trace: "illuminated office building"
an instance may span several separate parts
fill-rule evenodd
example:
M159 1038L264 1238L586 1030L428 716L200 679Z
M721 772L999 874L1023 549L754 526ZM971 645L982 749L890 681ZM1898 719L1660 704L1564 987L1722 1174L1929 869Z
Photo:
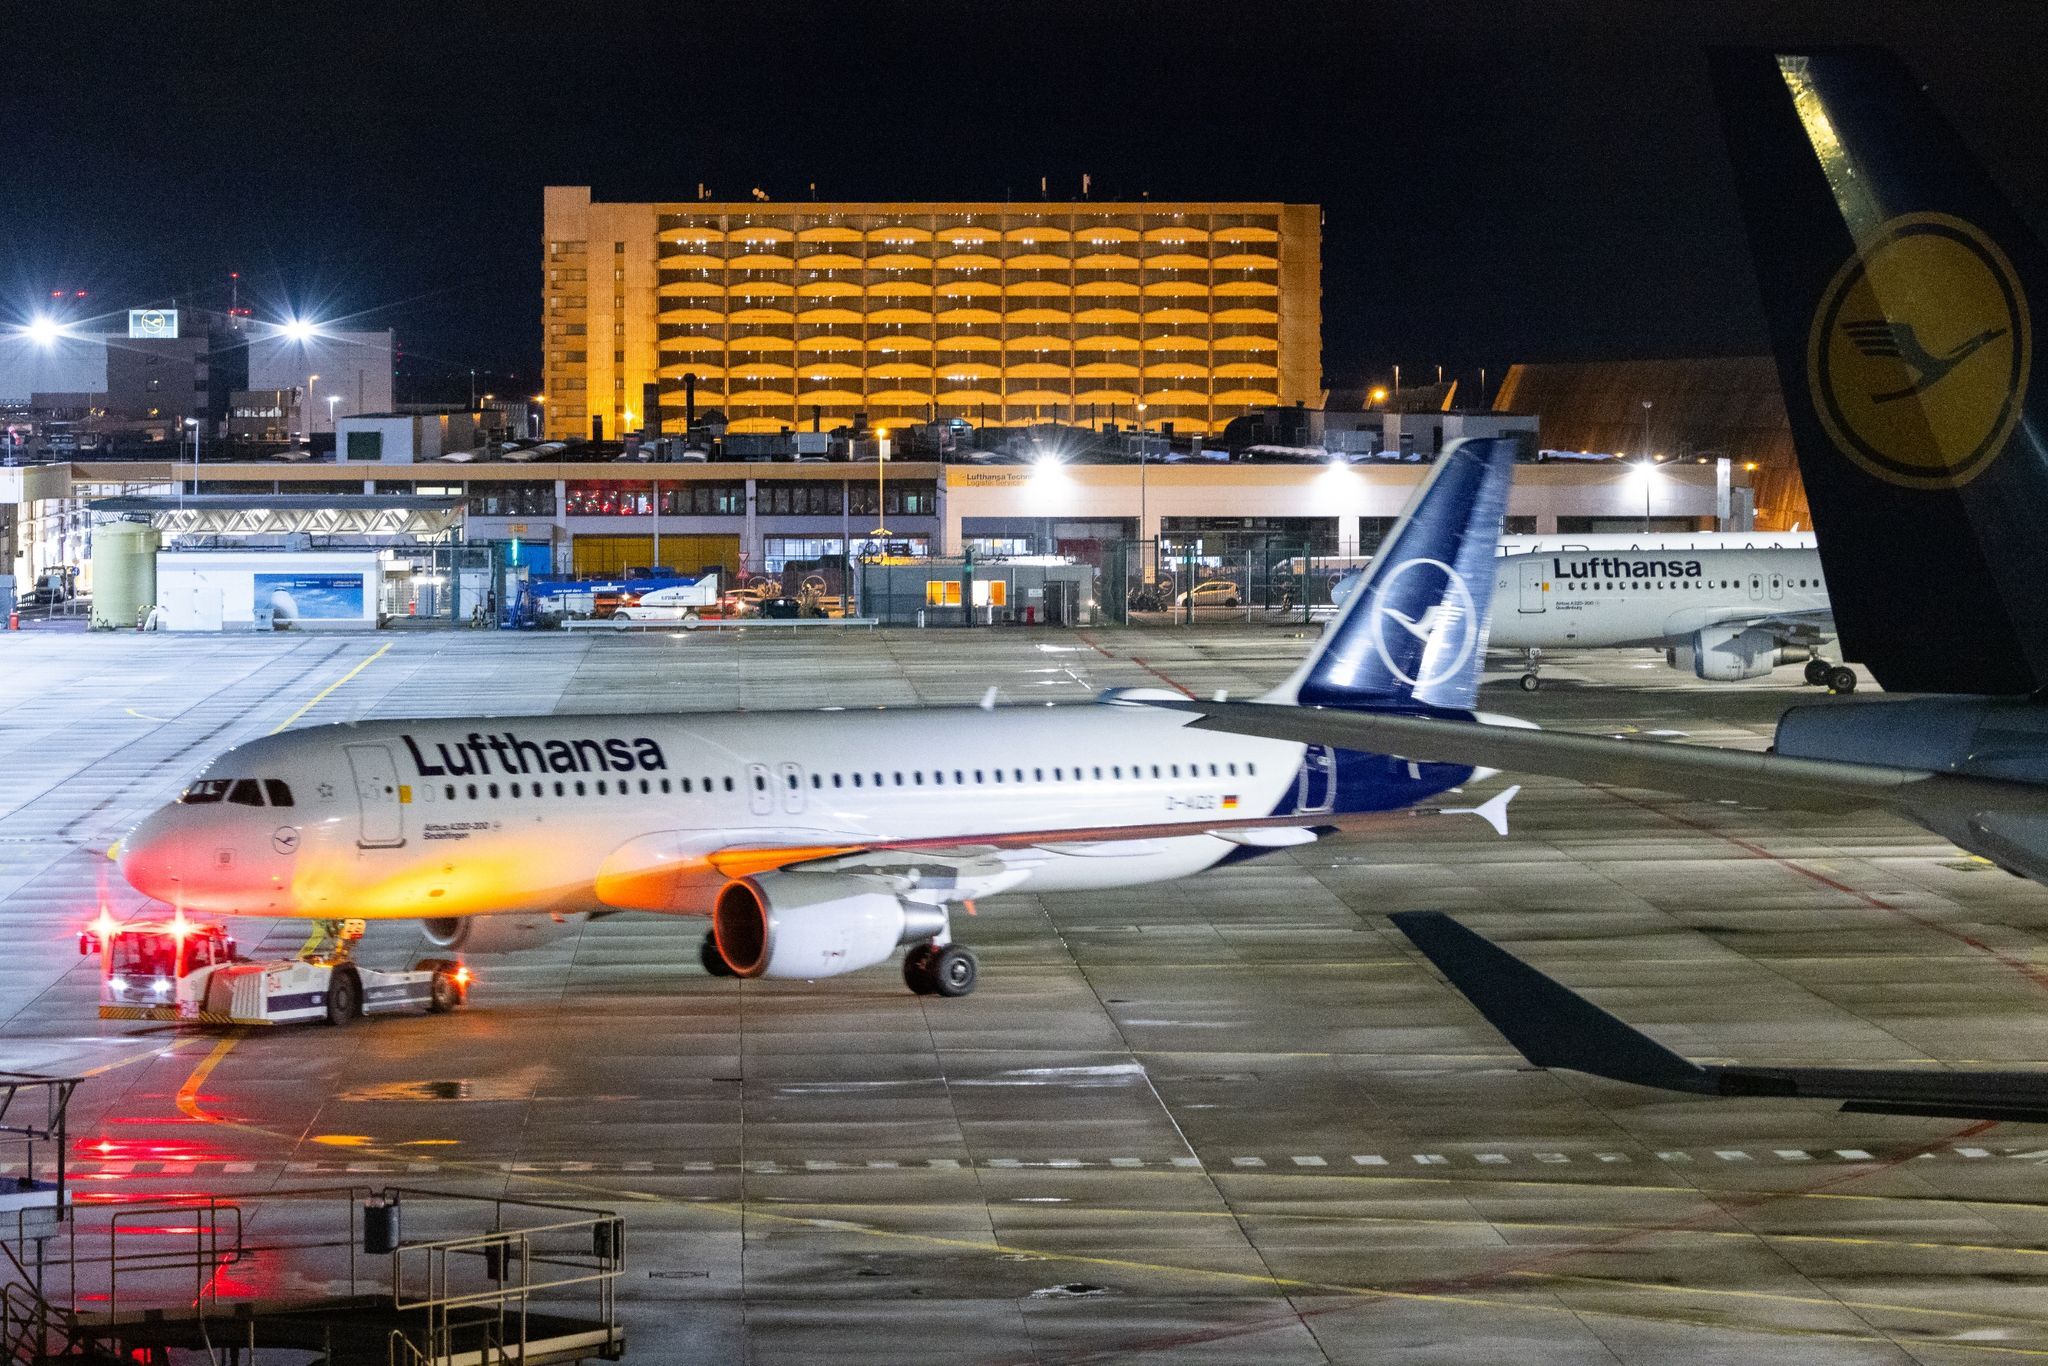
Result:
M723 412L735 433L834 428L861 414L880 428L947 418L1011 428L1045 420L1099 426L1114 422L1204 435L1257 406L1320 402L1320 208L1276 203L593 203L587 186L546 189L543 248L546 424L550 436L616 435L645 427L648 394L657 394L664 431L680 432L691 375L698 410Z

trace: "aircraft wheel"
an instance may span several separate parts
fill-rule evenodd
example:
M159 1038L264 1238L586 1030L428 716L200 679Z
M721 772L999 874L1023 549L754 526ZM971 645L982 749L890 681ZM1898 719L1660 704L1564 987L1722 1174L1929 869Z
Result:
M360 1014L361 1002L361 988L359 979L352 970L342 969L336 971L331 978L326 998L326 1021L333 1026L345 1025Z
M450 968L442 967L434 970L430 983L428 1009L430 1013L441 1014L450 1013L463 1003L465 994Z
M1541 685L1540 677L1534 672L1523 674L1519 681L1519 685L1523 691L1532 693L1538 691Z
M1833 666L1828 672L1826 682L1830 692L1841 694L1853 693L1857 685L1857 677L1853 670L1845 666Z
M1825 686L1829 684L1831 666L1824 660L1815 658L1807 661L1804 667L1804 679L1807 684L1813 686Z
M944 997L964 997L975 989L978 973L978 965L974 954L964 946L952 944L937 950L932 962L932 971L936 993Z
M700 963L709 975L716 977L729 978L737 975L717 947L714 935L707 932L703 937L700 947Z
M906 955L903 964L903 973L906 986L916 995L931 995L940 991L933 965L939 951L930 944L922 944L912 948Z

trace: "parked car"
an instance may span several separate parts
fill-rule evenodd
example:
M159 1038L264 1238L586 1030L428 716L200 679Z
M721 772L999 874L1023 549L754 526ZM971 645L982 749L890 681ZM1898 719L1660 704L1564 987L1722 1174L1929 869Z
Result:
M1202 607L1210 606L1237 607L1241 602L1241 591L1238 585L1231 581L1218 579L1202 582L1190 590L1180 593L1175 600L1175 606L1187 607L1192 599L1193 606Z

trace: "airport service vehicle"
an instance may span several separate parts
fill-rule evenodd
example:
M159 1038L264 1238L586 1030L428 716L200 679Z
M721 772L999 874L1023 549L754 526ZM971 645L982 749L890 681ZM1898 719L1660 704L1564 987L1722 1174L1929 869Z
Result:
M768 713L428 718L313 727L258 739L219 755L180 800L146 817L114 851L124 877L141 891L200 914L417 920L437 949L474 954L515 949L573 933L589 916L625 910L710 917L705 965L746 977L818 979L880 964L906 946L905 981L917 993L964 996L978 980L974 953L952 939L952 907L1020 887L1048 893L1151 883L1316 840L1332 830L1432 814L1477 813L1504 832L1507 791L1480 805L1431 805L1479 776L1470 766L1193 731L1185 717L1150 705L1178 692L1116 691L1088 704ZM1276 711L1315 706L1471 717L1479 678L1487 583L1514 462L1511 442L1481 439L1449 447L1420 488L1359 595L1289 679L1265 696Z
M1767 753L1489 727L1460 718L1235 704L1159 704L1203 713L1196 727L1345 746L1799 810L1888 809L2015 874L2048 883L2048 592L2048 543L2039 530L2048 516L2048 348L2035 346L2026 299L2048 299L2048 253L1896 57L1876 49L1834 48L1797 54L1734 48L1712 54L1714 77L1792 429L1842 647L1888 690L1926 696L1844 699L1787 710Z
M1227 580L1210 580L1198 584L1193 588L1177 595L1174 605L1182 607L1188 606L1191 600L1196 607L1212 606L1237 607L1241 600L1241 591L1237 583Z
M365 930L361 920L330 925L331 949L311 949L285 959L245 960L223 926L189 920L181 913L168 920L140 920L117 924L106 916L80 936L80 953L100 953L102 969L100 1018L243 1025L316 1022L342 1026L358 1016L418 1009L444 1014L465 1002L471 974L460 963L438 958L421 959L412 970L380 970L354 962L353 949Z
M696 581L652 590L642 594L632 603L618 607L612 615L614 621L686 621L715 607L720 600L717 574L708 574Z
M1817 651L1835 633L1818 551L1807 548L1657 552L1541 553L1499 558L1489 648L1522 651L1527 664L1519 686L1535 692L1544 649L1653 647L1665 650L1668 663L1707 681L1735 681L1767 676L1792 649L1806 651L1805 682L1843 694L1855 689L1854 670L1822 660Z

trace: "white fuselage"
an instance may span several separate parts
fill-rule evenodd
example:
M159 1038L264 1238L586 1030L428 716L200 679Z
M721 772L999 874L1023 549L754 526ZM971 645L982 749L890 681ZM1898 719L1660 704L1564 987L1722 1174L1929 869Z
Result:
M1489 646L1499 649L1552 649L1673 645L1703 629L1727 623L1811 617L1821 634L1831 633L1823 618L1830 609L1818 552L1807 548L1804 549L1555 552L1506 556L1497 560Z
M762 851L760 867L776 867L793 848L815 858L899 842L1038 835L990 864L999 883L1059 891L1163 880L1207 868L1238 845L1207 830L1300 808L1306 825L1335 798L1334 772L1318 787L1303 765L1304 745L1189 729L1187 715L1101 704L1029 708L421 720L318 727L254 741L216 758L205 779L283 782L293 805L187 800L153 814L122 844L121 869L139 889L187 908L226 914L375 919L618 909L701 911L735 867L730 851Z

